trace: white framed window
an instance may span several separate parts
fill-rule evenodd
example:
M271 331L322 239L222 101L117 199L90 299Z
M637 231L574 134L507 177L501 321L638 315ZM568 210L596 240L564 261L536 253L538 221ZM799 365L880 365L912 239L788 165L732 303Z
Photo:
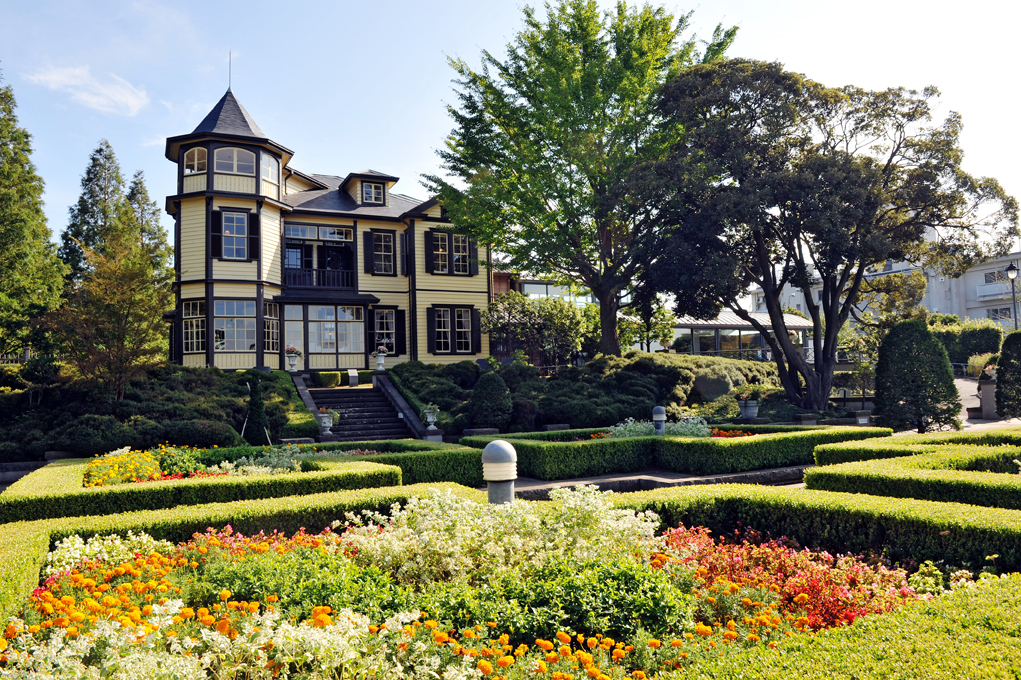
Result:
M435 353L447 353L451 352L451 338L450 309L438 308L435 311Z
M341 353L364 353L364 343L365 333L363 307L337 307L337 351Z
M447 274L449 265L448 238L449 234L441 232L433 232L433 274Z
M374 310L375 345L374 349L380 346L386 347L388 352L392 354L396 352L396 346L395 342L396 338L395 310Z
M466 275L470 273L469 258L469 241L467 236L454 234L452 239L453 273L457 274Z
M382 204L384 201L383 183L362 182L362 203L371 203Z
M255 302L239 300L216 300L214 304L214 350L225 352L242 352L255 350L256 338Z
M280 333L279 306L277 303L264 303L264 352L279 352Z
M299 225L285 224L285 237L290 238L312 239L316 239L317 235L317 229L315 226Z
M471 309L454 309L455 323L455 337L456 351L459 353L469 353L472 351L471 342Z
M373 271L376 274L394 274L394 233L373 232L373 256L374 260Z
M1004 307L1002 308L995 308L987 309L988 318L995 321L1010 320L1012 319L1011 307Z
M222 212L222 250L224 259L247 259L247 239L248 235L247 218L247 213L233 212Z
M248 175L255 176L255 153L244 149L234 148L221 148L215 150L214 157L214 164L215 172Z
M353 229L341 227L319 227L319 238L322 240L345 241L349 242L353 241Z
M335 308L331 306L309 306L309 351L316 353L336 353L336 325Z
M1001 271L997 270L992 272L986 272L984 275L984 284L1005 283L1009 281L1006 275Z
M277 184L279 183L279 160L267 153L263 153L261 166L263 179L272 183Z
M187 301L182 303L183 329L183 352L188 353L200 353L206 351L206 332L205 301Z
M185 159L184 174L202 173L206 172L207 160L207 152L205 148L193 148L185 153Z

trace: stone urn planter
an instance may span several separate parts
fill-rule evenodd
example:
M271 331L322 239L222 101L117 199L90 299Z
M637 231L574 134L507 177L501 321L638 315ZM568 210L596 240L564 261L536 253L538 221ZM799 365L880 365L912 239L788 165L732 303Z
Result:
M320 434L323 435L329 434L333 425L336 414L333 410L325 411L321 410L318 416L320 427Z
M742 418L752 419L757 417L759 408L759 404L758 400L748 399L746 400L742 400L738 402Z
M297 356L295 355L287 355L288 364L288 368L289 372L294 373L296 372Z
M375 352L370 355L375 358L376 368L376 372L384 372L385 370L384 364L386 356L388 355L388 350L384 345L380 345Z

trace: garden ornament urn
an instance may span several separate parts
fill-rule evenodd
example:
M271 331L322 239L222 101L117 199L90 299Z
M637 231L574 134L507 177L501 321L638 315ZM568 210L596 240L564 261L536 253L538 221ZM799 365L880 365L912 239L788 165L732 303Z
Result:
M654 435L665 435L666 413L665 408L661 406L656 406L653 410L652 417L654 428Z
M289 368L289 372L293 373L297 371L296 370L297 356L292 354L291 355L287 355L287 357Z
M517 478L517 457L515 449L509 442L502 440L494 440L487 445L482 453L483 477L487 483L488 495L488 503L493 504L511 503L514 499L514 483Z

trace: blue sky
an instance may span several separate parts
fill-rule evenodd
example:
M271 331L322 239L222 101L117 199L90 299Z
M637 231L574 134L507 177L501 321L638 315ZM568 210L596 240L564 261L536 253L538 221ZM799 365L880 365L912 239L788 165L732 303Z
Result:
M477 65L482 48L499 54L521 24L521 3L448 0L373 2L291 2L229 1L160 3L113 0L89 3L3 0L0 67L18 99L20 121L34 135L35 161L47 185L46 212L55 235L66 226L67 208L76 201L88 155L102 137L111 140L126 176L144 169L151 194L160 201L174 189L174 166L163 157L165 137L190 132L227 89L227 52L233 49L233 91L269 137L295 151L293 166L303 171L339 175L369 167L402 177L395 191L426 198L418 176L438 170L437 150L451 126L444 105L453 100L447 56L457 56ZM1020 143L1015 124L1021 102L1015 82L1020 3L979 1L950 3L896 0L844 3L786 0L721 0L696 4L662 3L675 14L693 10L692 31L706 37L718 21L741 26L731 55L783 62L789 68L830 86L853 84L868 88L938 86L943 94L938 112L959 111L964 119L965 168L975 174L997 177L1012 195L1021 195Z

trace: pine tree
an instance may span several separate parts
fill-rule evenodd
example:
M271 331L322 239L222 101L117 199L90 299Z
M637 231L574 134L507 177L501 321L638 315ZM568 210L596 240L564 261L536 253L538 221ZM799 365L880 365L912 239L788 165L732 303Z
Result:
M70 268L67 278L69 282L80 282L87 271L87 266L84 249L93 249L103 244L113 233L121 228L125 213L124 181L114 152L107 139L102 139L90 156L89 164L81 181L81 194L76 204L69 208L69 223L61 236L60 257Z
M42 196L44 184L30 158L32 151L30 134L18 124L13 88L0 85L0 354L19 351L29 342L32 318L58 304L63 284L63 267L50 240L51 235L43 210Z
M266 433L271 427L266 413L262 386L261 382L262 376L256 371L252 370L248 372L250 391L249 406L244 435L245 440L256 447L267 443L267 437Z
M172 268L173 249L168 243L166 233L160 224L161 211L157 202L151 200L145 183L144 172L140 169L134 175L128 189L125 200L126 214L121 220L123 225L139 233L142 244L154 253L153 268L162 275L169 274Z
M921 318L896 323L881 342L876 369L876 388L875 397L876 413L882 417L882 424L895 430L916 429L920 433L945 427L960 428L961 403L946 350Z
M473 428L502 428L509 424L512 416L513 402L509 391L503 378L493 370L481 376L475 386L468 402L468 411Z

